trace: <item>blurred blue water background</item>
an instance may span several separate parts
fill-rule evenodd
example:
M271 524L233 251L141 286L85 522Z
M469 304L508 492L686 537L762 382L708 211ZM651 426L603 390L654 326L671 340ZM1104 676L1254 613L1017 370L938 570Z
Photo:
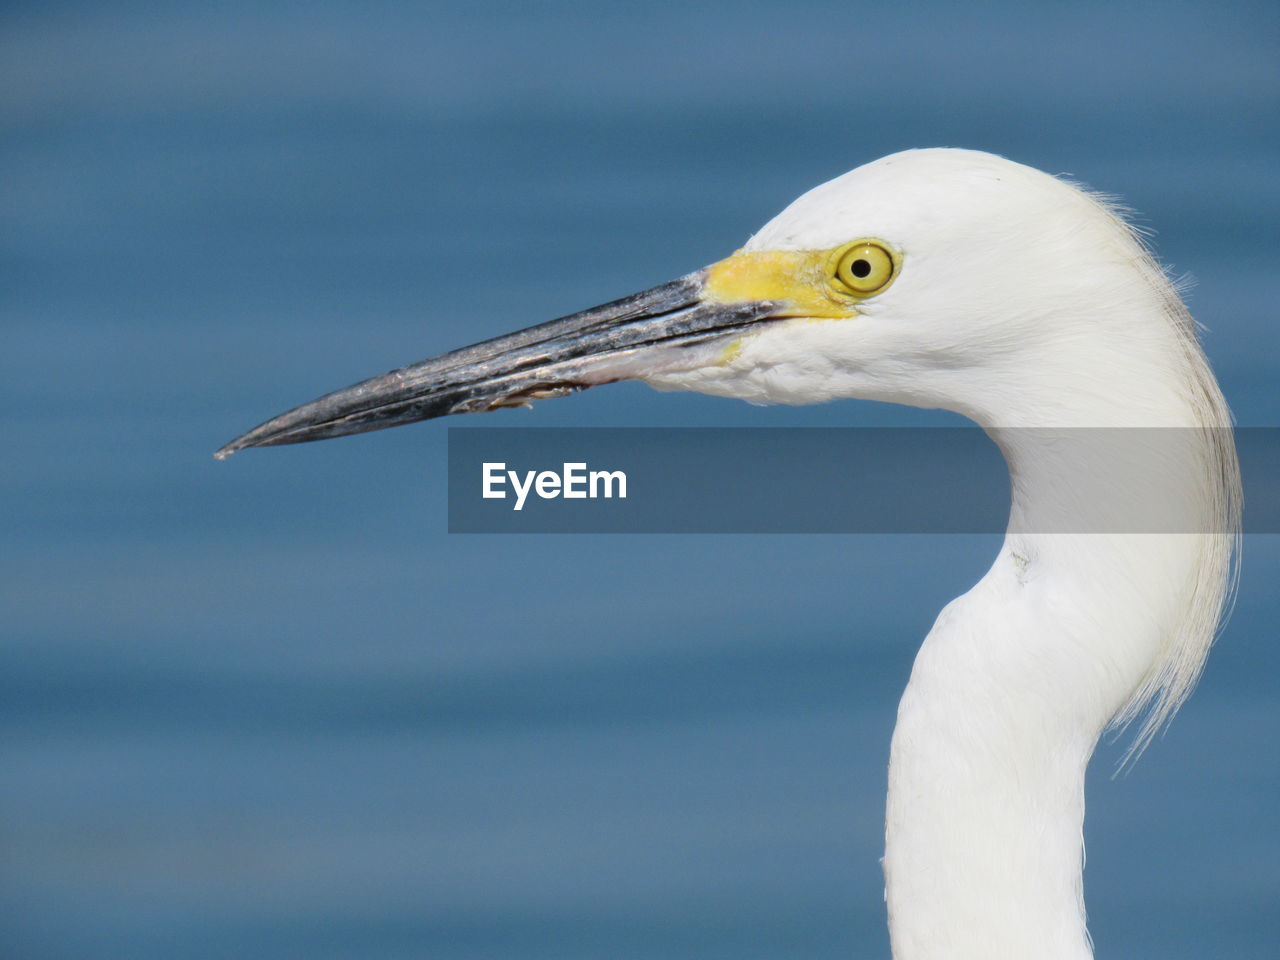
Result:
M0 15L0 307L3 662L0 666L0 955L17 958L887 958L879 864L886 757L897 697L936 610L984 572L998 537L470 537L446 535L444 431L435 424L212 462L213 448L272 413L368 374L660 282L723 256L799 192L864 161L913 145L985 148L1118 194L1144 215L1164 260L1197 279L1189 300L1241 424L1280 425L1274 279L1280 197L1277 15L1272 4L553 3L8 3ZM1238 606L1194 699L1128 777L1110 779L1124 742L1103 749L1090 780L1086 892L1101 957L1272 958L1280 936L1278 537L1249 538ZM946 414L851 403L774 410L623 385L494 417L503 426L953 424Z

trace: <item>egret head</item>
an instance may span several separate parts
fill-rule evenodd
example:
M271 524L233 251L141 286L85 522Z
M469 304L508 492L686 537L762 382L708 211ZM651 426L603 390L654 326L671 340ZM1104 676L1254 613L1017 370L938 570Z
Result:
M219 450L220 458L245 447L292 443L356 433L454 413L487 411L626 379L767 403L810 403L852 397L948 408L985 421L1018 401L1023 385L1081 374L1080 344L1088 344L1104 376L1107 322L1117 308L1138 297L1161 314L1159 273L1130 232L1106 206L1069 183L987 153L934 148L899 153L859 168L802 195L730 257L678 280L618 301L418 363L330 394L265 423ZM1141 340L1146 333L1132 328L1123 334Z

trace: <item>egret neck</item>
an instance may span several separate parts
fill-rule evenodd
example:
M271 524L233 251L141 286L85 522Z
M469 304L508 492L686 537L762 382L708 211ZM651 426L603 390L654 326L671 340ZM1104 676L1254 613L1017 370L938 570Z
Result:
M966 410L998 443L1009 465L1012 497L1009 529L996 562L978 584L944 608L919 651L898 711L889 772L884 869L894 960L1086 960L1092 956L1082 890L1085 769L1103 728L1152 695L1158 699L1142 744L1193 684L1217 618L1222 565L1229 562L1232 469L1225 402L1182 326L1169 318L1167 291L1153 283L1147 303L1129 310L1123 327L1089 323L1092 339L1069 338L1043 357L1049 367L1085 372L1117 357L1115 375L1062 376L1050 368L1008 373L1019 403L992 396L996 409L974 405ZM1132 533L1134 516L1148 519L1157 533Z

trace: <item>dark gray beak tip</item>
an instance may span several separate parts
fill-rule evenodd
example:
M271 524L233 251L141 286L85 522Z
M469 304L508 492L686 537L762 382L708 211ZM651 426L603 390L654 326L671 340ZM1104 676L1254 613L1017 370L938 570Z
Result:
M270 424L263 425L227 443L214 452L213 456L215 460L222 461L239 451L251 447L276 445L269 437L264 435L268 432L264 429Z
M271 439L262 435L265 431L260 427L233 440L224 445L214 452L213 459L220 461L224 461L232 455L242 450L253 447L261 447L277 445L290 442Z

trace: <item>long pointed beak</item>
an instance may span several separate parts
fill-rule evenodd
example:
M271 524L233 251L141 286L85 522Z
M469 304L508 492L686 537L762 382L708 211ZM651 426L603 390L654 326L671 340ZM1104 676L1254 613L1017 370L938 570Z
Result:
M214 456L221 460L243 448L299 443L376 430L452 414L478 412L523 405L532 400L568 394L598 384L641 377L659 369L672 369L702 353L693 348L788 314L782 301L720 302L719 298L703 299L709 272L705 269L632 296L464 348L378 376L321 397L263 423L219 449Z

